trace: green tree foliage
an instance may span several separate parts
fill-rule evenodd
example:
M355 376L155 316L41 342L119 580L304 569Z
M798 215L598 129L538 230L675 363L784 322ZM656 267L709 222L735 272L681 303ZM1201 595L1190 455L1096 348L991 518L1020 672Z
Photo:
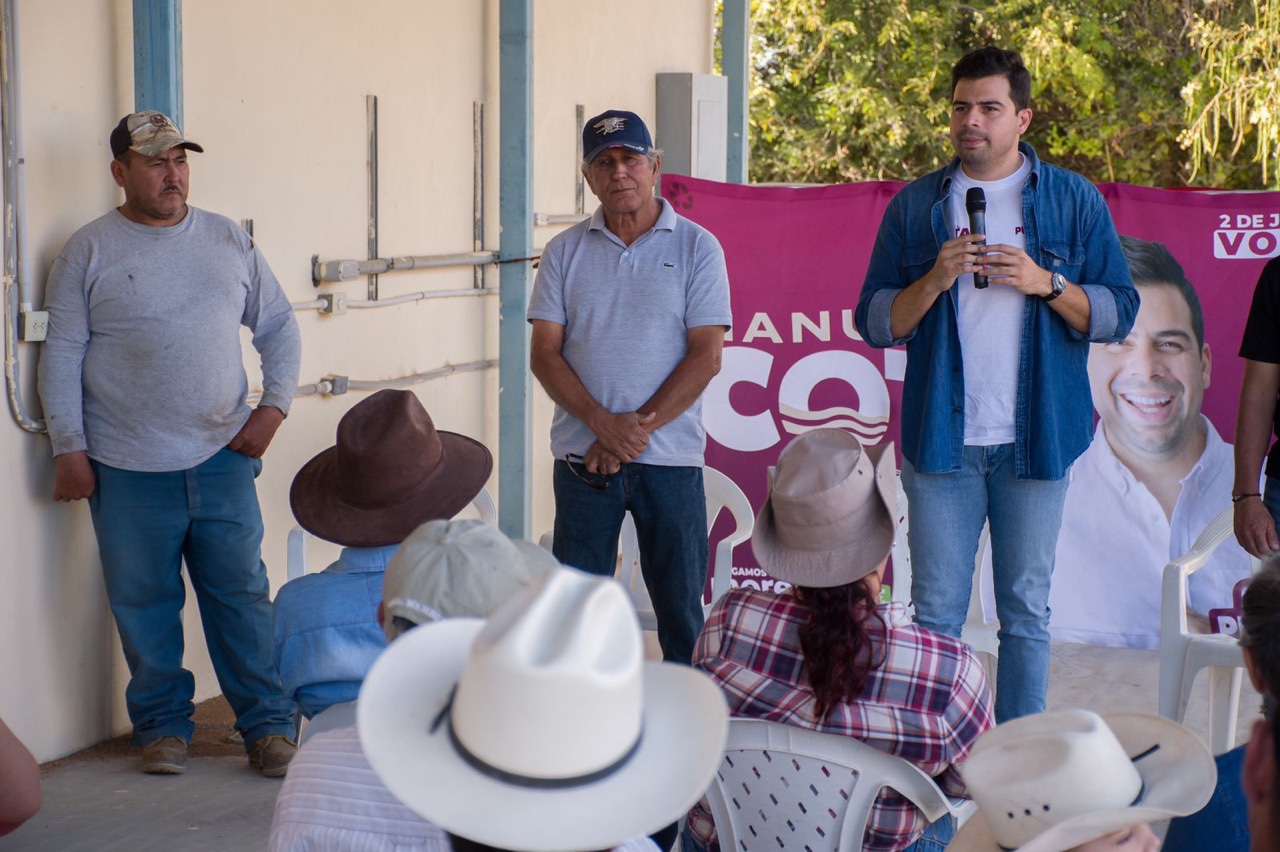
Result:
M1118 181L1157 186L1185 185L1191 173L1188 153L1177 143L1185 109L1179 93L1198 66L1187 36L1191 0L1001 0L971 5L935 0L754 0L752 14L751 179L758 182L834 182L911 178L947 162L952 153L947 139L951 64L968 50L990 43L1020 51L1033 74L1032 125L1026 138L1044 157L1099 181Z
M1184 89L1187 126L1180 139L1189 149L1195 176L1211 184L1280 188L1280 171L1270 162L1280 151L1280 8L1270 0L1255 0L1249 5L1210 1L1195 17L1189 36L1203 64Z

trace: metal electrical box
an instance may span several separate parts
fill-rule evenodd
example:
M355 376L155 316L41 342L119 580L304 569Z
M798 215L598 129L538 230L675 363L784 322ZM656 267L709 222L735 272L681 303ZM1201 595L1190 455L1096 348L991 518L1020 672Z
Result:
M679 174L724 182L727 175L727 109L728 81L724 76L684 73L661 73L656 75L656 145L663 150L662 172L666 174Z

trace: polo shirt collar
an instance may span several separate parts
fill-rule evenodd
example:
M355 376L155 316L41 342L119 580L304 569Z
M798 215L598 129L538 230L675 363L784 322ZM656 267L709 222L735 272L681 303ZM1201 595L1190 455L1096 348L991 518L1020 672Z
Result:
M651 230L659 230L674 231L677 223L677 215L669 203L662 197L657 198L660 208L659 217ZM591 216L588 230L595 231L603 231L608 230L603 210L603 205L599 205Z

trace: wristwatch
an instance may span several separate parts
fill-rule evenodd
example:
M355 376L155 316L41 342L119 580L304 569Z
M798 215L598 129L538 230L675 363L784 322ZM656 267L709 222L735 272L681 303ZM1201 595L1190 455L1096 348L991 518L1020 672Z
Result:
M1054 272L1051 277L1052 290L1050 294L1045 295L1041 297L1044 301L1049 302L1057 298L1065 291L1067 284L1066 278L1060 273Z

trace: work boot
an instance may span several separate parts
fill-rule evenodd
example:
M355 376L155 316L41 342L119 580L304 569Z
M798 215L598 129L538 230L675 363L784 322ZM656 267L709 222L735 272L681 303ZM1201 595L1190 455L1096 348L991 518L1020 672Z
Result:
M297 751L297 745L284 735L268 735L256 740L249 749L248 758L251 768L257 769L266 777L281 777L286 774L288 765Z
M143 745L141 769L144 773L155 774L181 774L185 772L188 755L188 743L178 736L164 736Z

